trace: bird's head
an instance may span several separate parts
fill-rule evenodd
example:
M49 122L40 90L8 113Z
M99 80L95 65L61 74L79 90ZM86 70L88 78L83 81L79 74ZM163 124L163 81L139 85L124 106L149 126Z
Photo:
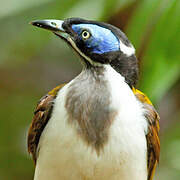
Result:
M126 81L130 86L134 86L136 84L138 73L138 65L137 60L135 56L135 50L134 48L124 33L119 29L109 24L100 22L86 20L78 18L70 18L63 21L59 20L38 20L31 22L32 25L49 30L51 31L62 39L66 41L81 57L82 61L86 68L97 67L101 67L108 64L114 68L120 74L125 77Z

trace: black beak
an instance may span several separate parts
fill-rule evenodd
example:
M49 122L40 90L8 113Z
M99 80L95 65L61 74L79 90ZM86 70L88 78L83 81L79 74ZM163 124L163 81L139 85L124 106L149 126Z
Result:
M56 20L50 19L48 20L36 20L29 23L32 24L34 26L48 30L52 31L54 33L58 36L64 39L67 39L68 35L63 28L62 25L65 22L61 20Z

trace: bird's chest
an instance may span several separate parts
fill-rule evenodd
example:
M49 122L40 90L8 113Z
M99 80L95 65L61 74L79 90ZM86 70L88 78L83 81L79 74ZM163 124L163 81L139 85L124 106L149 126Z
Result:
M38 172L36 176L43 170L39 169L48 169L47 173L44 173L44 178L48 177L55 180L61 177L61 179L82 179L94 180L119 179L120 177L124 180L136 179L139 180L145 180L147 174L146 169L146 139L145 141L143 118L140 107L133 96L128 86L125 86L123 92L118 91L119 86L115 86L117 82L111 82L110 87L115 89L111 91L105 90L107 84L103 86L103 81L100 87L96 84L88 87L85 86L86 80L81 84L85 91L79 89L80 85L71 83L67 86L59 93L56 99L53 114L43 133L39 143L40 149L37 165ZM102 97L100 93L104 94Z

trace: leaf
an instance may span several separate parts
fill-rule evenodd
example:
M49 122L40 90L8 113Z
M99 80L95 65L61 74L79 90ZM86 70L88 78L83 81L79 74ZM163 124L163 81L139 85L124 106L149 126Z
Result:
M141 68L142 73L141 78L140 88L147 94L151 97L152 101L158 102L173 85L177 80L180 74L180 62L179 60L180 56L179 52L180 36L180 16L179 12L180 6L180 2L177 0L162 0L160 1L148 1L144 1L141 5L141 11L136 14L128 28L128 32L134 43L136 47L143 50L144 52ZM143 42L143 38L145 38L144 44ZM146 39L145 34L148 37ZM141 17L144 16L144 18ZM148 29L151 28L151 30Z

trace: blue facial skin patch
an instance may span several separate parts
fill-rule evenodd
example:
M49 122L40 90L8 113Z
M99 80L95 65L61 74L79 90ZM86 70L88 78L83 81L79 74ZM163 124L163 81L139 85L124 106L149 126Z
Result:
M119 51L120 47L120 43L118 39L110 30L100 26L92 24L78 24L76 25L72 25L72 27L73 31L77 33L80 39L83 40L87 48L92 49L90 50L94 53L101 54L114 51ZM85 30L89 31L91 35L89 39L85 40L84 41L81 35L83 30Z

